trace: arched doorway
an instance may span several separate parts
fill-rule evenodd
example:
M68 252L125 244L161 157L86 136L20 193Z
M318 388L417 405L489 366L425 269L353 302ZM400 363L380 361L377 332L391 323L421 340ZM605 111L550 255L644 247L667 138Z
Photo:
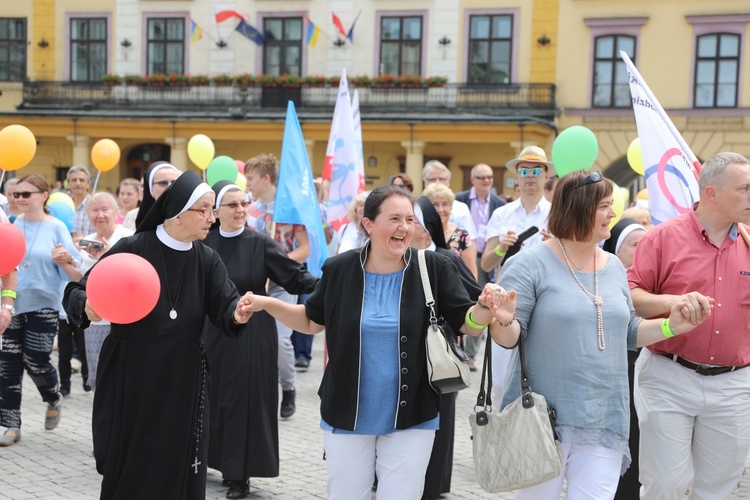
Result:
M127 155L126 164L126 177L131 177L137 179L141 179L144 174L147 167L157 161L170 161L171 155L171 147L165 144L153 143L147 143L133 147Z

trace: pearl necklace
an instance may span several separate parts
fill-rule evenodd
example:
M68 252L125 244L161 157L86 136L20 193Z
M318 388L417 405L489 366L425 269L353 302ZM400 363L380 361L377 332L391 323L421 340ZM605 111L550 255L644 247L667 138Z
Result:
M603 329L603 319L602 310L603 298L599 294L598 278L597 259L597 252L595 248L593 257L594 265L594 277L595 287L594 294L590 293L584 286L573 269L573 266L569 258L564 245L560 239L557 239L569 270L582 291L592 299L597 310L597 342L600 350L604 350L606 348Z

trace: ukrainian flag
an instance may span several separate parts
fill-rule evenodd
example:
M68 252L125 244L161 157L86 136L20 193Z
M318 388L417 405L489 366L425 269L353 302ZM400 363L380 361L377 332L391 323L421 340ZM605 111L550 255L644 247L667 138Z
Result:
M203 29L199 26L191 19L190 22L190 38L191 44L195 44L201 39L203 35Z
M311 47L315 47L317 43L320 32L320 30L313 22L308 19L308 27L306 33L306 43Z

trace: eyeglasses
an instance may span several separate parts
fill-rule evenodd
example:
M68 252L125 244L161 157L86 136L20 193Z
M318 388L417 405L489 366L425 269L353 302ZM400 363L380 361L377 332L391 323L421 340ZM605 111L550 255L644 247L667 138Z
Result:
M570 192L591 183L595 183L600 181L604 178L601 172L598 171L594 171L586 177L582 179L574 186L569 187L564 194L563 199L565 199Z
M228 207L232 210L236 210L238 207L242 207L243 209L247 208L250 204L246 201L238 202L240 203L235 202L226 204L221 204L220 207Z
M45 191L34 191L32 192L13 192L13 197L16 199L22 198L24 199L28 199L30 198L32 194L42 193Z
M170 180L172 181L167 180L164 180L160 181L155 181L152 183L161 187L165 187L169 186L175 182L177 180Z
M534 177L540 177L545 170L541 167L535 167L531 168L527 167L519 167L517 170L519 177L528 177L530 173Z
M203 218L207 220L212 218L215 219L218 217L218 211L213 209L209 207L210 208L200 209L195 209L191 208L186 210L188 211L200 213L203 217Z
M484 180L491 180L495 177L492 175L487 175L483 176L474 176L474 178L481 181Z

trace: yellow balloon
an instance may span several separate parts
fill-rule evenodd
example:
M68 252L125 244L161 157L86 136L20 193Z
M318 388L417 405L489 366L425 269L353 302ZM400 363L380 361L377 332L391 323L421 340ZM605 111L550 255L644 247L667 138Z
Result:
M246 177L242 174L238 173L235 182L236 185L244 191L246 190Z
M9 171L20 169L28 164L33 158L35 154L37 145L35 136L27 127L17 124L6 126L0 132L0 168Z
M609 226L610 230L617 224L621 218L625 207L625 199L622 191L619 186L612 182L613 186L613 203L612 207L616 215L611 221Z
M91 153L92 162L97 169L101 172L106 172L114 168L118 163L120 159L120 149L116 142L110 139L101 139L94 144Z
M215 147L211 139L205 135L201 134L197 134L190 138L187 147L187 152L190 159L196 166L202 170L206 170L213 159L215 154Z
M74 211L76 208L74 202L70 196L65 193L61 192L55 192L51 193L47 201L47 204L51 204L57 202L62 202Z
M649 199L648 190L649 189L645 188L639 191L636 196L636 200L647 200Z
M622 192L624 200L624 206L628 207L629 203L630 197L630 192L627 188L623 187L619 187Z
M645 170L642 153L642 150L639 137L632 141L627 150L627 159L629 164L634 171L640 175L645 175Z

